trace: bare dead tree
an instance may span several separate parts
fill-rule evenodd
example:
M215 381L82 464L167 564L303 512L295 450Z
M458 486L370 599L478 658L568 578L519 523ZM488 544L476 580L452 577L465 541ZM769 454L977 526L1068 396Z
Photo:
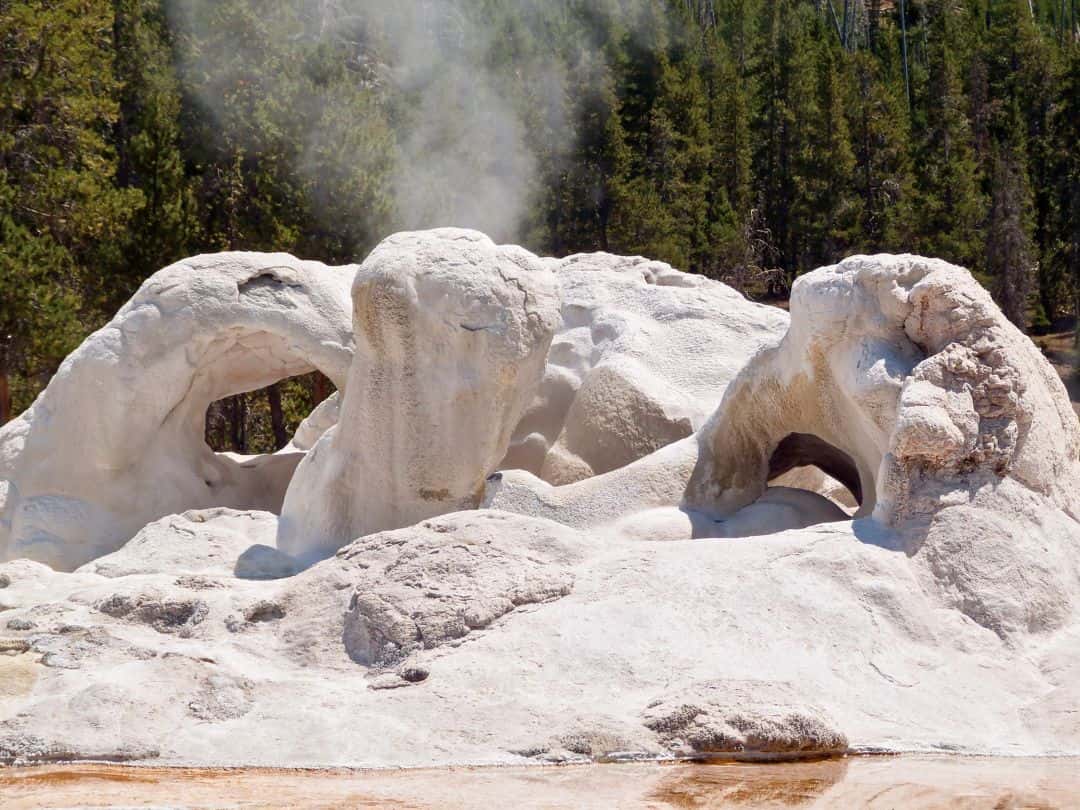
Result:
M1005 315L1022 331L1026 331L1028 301L1035 277L1035 265L1030 237L1024 222L1025 198L1025 182L1022 175L1023 169L1015 153L1004 146L994 157L993 186L990 215L987 231L986 260L987 269L993 274L995 295Z
M908 46L906 5L905 0L900 0L900 17L902 33L901 44L902 42L902 49L903 71L904 75L906 96L909 113L911 112L912 102L910 76L908 53Z

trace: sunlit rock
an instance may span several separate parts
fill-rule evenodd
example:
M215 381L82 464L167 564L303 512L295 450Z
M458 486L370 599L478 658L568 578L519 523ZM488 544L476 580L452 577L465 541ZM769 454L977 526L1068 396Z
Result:
M88 338L65 362L29 410L0 430L0 554L6 559L28 557L68 570L118 548L147 523L173 513L221 506L277 512L302 452L246 457L212 452L204 442L205 414L211 402L318 369L342 387L351 361L353 339L349 290L356 267L333 268L281 254L228 253L194 257L154 274L106 326Z
M324 555L365 534L407 526L431 516L479 506L485 480L505 454L513 429L539 386L550 342L559 321L558 294L554 276L537 257L518 247L499 247L477 232L450 229L395 235L378 246L359 269L352 289L356 352L342 400L340 423L325 433L298 468L285 500L277 547L295 556Z
M692 278L657 263L602 255L545 260L471 232L446 230L390 237L358 268L324 268L281 257L230 254L193 260L156 275L110 326L84 343L31 410L0 432L0 497L7 557L33 556L71 574L25 558L0 562L0 761L103 759L207 766L376 767L567 762L665 757L806 759L869 751L945 750L977 754L1080 754L1080 670L1078 476L1080 425L1054 372L965 270L913 256L856 257L798 279L789 316L750 304L723 285ZM323 369L341 390L307 417L284 452L259 463L211 454L202 442L202 414L211 399L312 368Z

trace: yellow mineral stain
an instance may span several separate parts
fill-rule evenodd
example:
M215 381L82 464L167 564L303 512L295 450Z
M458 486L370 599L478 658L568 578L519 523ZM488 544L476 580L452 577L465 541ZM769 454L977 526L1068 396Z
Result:
M40 667L36 660L36 655L23 653L18 655L0 655L0 700L24 696L31 691L37 679Z
M904 808L908 810L964 810L968 808L1064 808L1080 806L1080 760L913 756L905 757L859 757L790 764L640 764L521 768L459 768L385 771L317 771L254 769L208 769L81 765L0 769L0 806L7 810L164 806L182 808L299 808L310 810L345 808L389 808L393 810L449 810L484 807L650 810L720 810L726 808Z

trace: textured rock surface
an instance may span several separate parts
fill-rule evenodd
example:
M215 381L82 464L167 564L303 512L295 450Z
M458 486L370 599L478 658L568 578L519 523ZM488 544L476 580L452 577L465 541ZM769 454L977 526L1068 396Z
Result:
M790 330L776 345L756 355L729 386L718 409L699 433L623 468L567 486L552 487L523 472L510 472L490 483L484 503L494 508L537 515L581 528L610 526L641 538L653 527L657 537L743 536L786 527L778 510L761 508L772 496L767 480L795 463L816 462L861 495L859 535L908 552L922 584L975 622L1003 636L1061 628L1071 620L1080 588L1080 465L1080 428L1059 378L1031 342L1011 325L967 271L940 261L910 256L856 257L802 276L793 287ZM823 514L815 508L790 513L794 521L818 522Z
M801 277L792 290L792 327L777 346L744 368L702 436L707 450L690 489L693 500L713 506L741 505L754 499L764 486L773 449L790 434L810 434L844 453L856 467L864 498L862 511L891 526L908 525L940 512L942 505L991 481L1013 480L1069 514L1076 514L1080 430L1061 381L1030 340L1012 326L968 272L941 261L909 256L856 257Z
M746 366L702 434L703 453L688 489L688 505L723 513L753 501L765 486L772 453L785 436L810 434L848 458L864 495L859 515L873 515L873 526L896 530L893 541L912 555L927 585L976 622L1002 635L1061 627L1074 613L1074 597L1080 590L1077 549L1080 538L1080 428L1060 379L1029 339L1017 331L967 271L937 260L906 256L857 257L799 278L792 292L792 327L779 345Z
M538 258L518 247L500 247L476 232L448 229L395 235L380 244L359 269L352 289L357 350L341 405L341 423L325 433L296 471L285 501L277 546L296 556L324 556L363 534L406 526L431 516L479 505L485 478L504 456L514 427L539 385L552 336L559 320L555 277Z
M658 735L664 747L677 756L743 759L782 759L837 755L847 752L848 740L833 725L821 709L806 704L789 684L760 681L717 681L697 684L664 696L649 704L643 713L643 723Z
M594 399L586 386L614 346L598 350L566 402L582 397L584 438L559 420L540 467L556 456L590 475L558 487L525 470L498 472L487 481L486 508L432 515L476 503L480 484L505 451L514 424L533 397L557 315L553 265L464 231L392 238L367 262L356 287L358 349L343 395L311 416L289 452L308 453L288 495L285 515L204 508L138 525L124 547L101 546L97 521L86 518L88 564L69 574L26 559L0 564L0 759L11 762L98 758L212 765L381 766L584 761L645 756L815 756L845 749L1080 755L1080 621L1080 533L1075 515L1080 427L1052 370L964 270L916 257L858 257L807 275L795 285L790 330L755 355L731 380L715 412L698 431L598 476L593 462L612 451L601 426L626 439L620 462L647 451L665 423L628 404L662 389L642 371ZM116 476L74 467L70 492L53 513L25 493L29 477L7 479L5 525L23 533L32 514L59 539L24 546L72 551L74 534L55 534L76 485L106 484L97 503L113 503ZM855 521L824 496L768 483L797 474L812 463L863 500ZM5 463L25 472L26 435L47 447L45 408L60 395L46 393L31 413L1 435ZM658 362L681 398L676 352ZM603 410L612 403L634 415L624 431ZM175 499L186 490L173 477L155 482ZM167 468L182 485L191 469L176 462ZM292 294L264 280L271 300ZM599 307L583 323L605 323ZM330 353L348 357L345 338Z
M553 484L566 484L621 467L694 432L704 423L721 399L728 383L754 352L779 338L787 329L788 317L779 309L751 303L725 284L677 271L665 263L596 252L549 261L559 280L562 325L553 341L541 390L514 432L513 443L501 468L526 470Z
M437 518L409 528L368 536L342 549L337 555L342 562L364 566L356 571L354 589L344 620L343 640L347 654L359 664L379 666L394 665L416 650L431 649L486 627L517 608L558 599L570 593L574 581L568 565L580 559L583 542L575 533L555 524L492 512L478 512L447 519Z
M277 528L277 517L267 512L241 512L225 508L207 510L192 510L179 515L171 515L149 524L120 549L84 565L78 571L114 577L146 573L171 573L177 575L200 574L233 575L239 557L261 539L265 543L273 543Z
M17 693L0 695L0 734L10 758L33 757L35 751L61 750L74 759L135 752L160 762L289 766L379 766L528 762L662 754L676 751L644 723L643 711L658 698L682 701L703 683L770 679L791 685L779 703L793 714L829 713L828 727L846 736L852 749L1080 754L1080 732L1073 709L1080 698L1080 635L1075 628L1001 639L921 587L916 566L903 553L866 542L846 522L743 541L624 542L567 530L540 520L470 511L431 520L449 532L419 527L387 533L365 554L335 556L290 579L256 582L213 576L59 574L25 561L0 566L10 585L0 591L6 609L0 638L13 652L0 657L0 672L21 671ZM433 599L420 620L438 624L448 603L454 616L468 596L509 594L516 571L570 572L573 588L559 599L518 607L488 625L412 654L394 666L367 666L349 657L345 622L355 593L382 587L387 566L421 557L444 533L471 547L491 539L503 553L480 556L473 578L447 588L450 600ZM439 569L428 561L414 590L397 582L386 586L416 610ZM201 619L157 626L163 606L196 602L205 604ZM148 612L111 615L100 607L123 601L156 606ZM791 746L815 745L816 732ZM354 733L360 717L366 733Z
M28 557L68 570L118 548L149 522L174 513L217 506L278 511L301 453L244 458L211 452L203 440L206 409L213 401L318 368L341 387L348 373L353 343L349 289L356 267L332 268L280 254L229 253L196 257L168 267L149 278L110 323L87 339L65 362L32 407L0 430L0 558Z

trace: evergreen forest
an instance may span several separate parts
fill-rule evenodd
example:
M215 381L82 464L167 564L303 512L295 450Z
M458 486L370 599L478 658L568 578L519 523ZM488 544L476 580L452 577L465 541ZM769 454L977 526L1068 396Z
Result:
M395 230L451 225L474 227L547 256L599 250L644 255L729 283L754 299L782 304L797 275L858 252L910 252L940 257L971 269L1015 324L1035 337L1072 333L1080 307L1080 0L0 0L0 425L28 406L73 347L108 320L154 271L192 254L230 250L282 251L335 264L359 262L376 243ZM208 415L207 438L215 448L251 452L279 449L302 417L332 390L325 378L311 375L215 404Z

